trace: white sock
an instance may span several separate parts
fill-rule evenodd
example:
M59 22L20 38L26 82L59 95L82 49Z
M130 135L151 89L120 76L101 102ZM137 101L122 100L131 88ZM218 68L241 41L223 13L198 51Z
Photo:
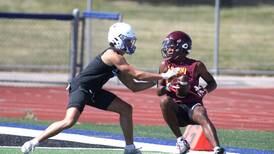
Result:
M135 149L135 145L133 144L129 144L131 145L126 145L125 148L126 149L128 150Z
M182 136L177 138L177 142L182 141L180 140L184 139Z
M217 146L215 148L214 146L214 151L215 151L221 147Z

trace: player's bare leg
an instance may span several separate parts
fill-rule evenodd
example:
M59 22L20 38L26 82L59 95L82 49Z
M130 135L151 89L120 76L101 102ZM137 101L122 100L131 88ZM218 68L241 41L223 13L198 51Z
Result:
M40 142L44 141L44 140L49 138L58 134L65 129L67 129L73 126L77 121L80 115L81 114L77 108L73 107L72 107L68 109L67 109L65 118L63 120L52 123L41 135L35 138L37 140Z
M175 111L177 111L179 106L175 103L172 102L171 98L167 97L163 97L165 98L161 99L160 105L163 117L165 121L168 125L174 134L177 138L182 136L182 132L181 132Z
M206 109L202 106L196 106L193 111L192 119L196 122L201 125L206 136L212 145L215 147L219 146L219 141L218 139L216 130L213 124L209 119L207 115Z
M120 99L121 98L116 97L106 110L111 111L119 114L120 121L120 125L122 129L122 133L123 132L126 144L125 149L125 153L133 153L140 154L141 152L137 149L136 148L133 142L133 127L132 114L133 110L131 105L127 103Z
M127 103L120 99L121 98L116 97L106 110L111 111L119 114L120 118L120 123L123 133L125 137L125 141L127 145L129 144L133 144L133 129L132 114L132 110L133 110L131 105Z
M165 98L161 100L160 105L163 116L166 122L176 137L177 139L176 145L180 153L181 154L185 154L190 148L190 147L187 141L183 138L182 133L180 129L179 123L176 114L178 112L174 112L179 110L179 106L176 103L172 102L171 98L167 97L165 97Z
M72 127L76 122L81 114L77 108L72 107L68 109L67 109L65 117L63 120L52 123L42 134L27 142L21 147L21 151L27 154L28 153L34 150L35 146L36 146L41 142L51 137L56 135L65 129Z

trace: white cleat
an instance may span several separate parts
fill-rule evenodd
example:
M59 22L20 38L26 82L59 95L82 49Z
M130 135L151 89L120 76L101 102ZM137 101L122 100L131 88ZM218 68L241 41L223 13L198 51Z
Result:
M32 140L25 142L21 148L21 152L25 154L29 154L29 153L34 151L35 147L39 144L37 143L36 143Z
M142 152L138 149L125 149L124 152L124 154L142 154Z
M214 154L225 154L225 149L221 147L215 147L214 150Z
M176 145L179 150L179 153L181 154L185 154L189 151L190 147L190 146L186 140L182 137L181 137L177 139L177 141Z

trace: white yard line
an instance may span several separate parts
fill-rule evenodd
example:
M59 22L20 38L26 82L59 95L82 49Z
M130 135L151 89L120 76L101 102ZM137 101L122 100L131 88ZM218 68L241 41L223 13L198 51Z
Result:
M125 142L122 140L111 139L105 138L94 137L76 134L62 133L59 134L49 139L51 139L66 141L70 141L82 143L91 144L96 144L123 148L125 146ZM0 126L0 134L14 135L21 136L30 137L34 137L42 133L42 130L36 130L21 128L10 127ZM177 153L177 150L175 146L164 145L148 143L140 142L135 142L136 147L141 147L142 152L143 151L153 151L173 153ZM190 151L189 154L211 154L214 152L196 151ZM235 153L226 153L229 154L237 154ZM55 149L51 147L50 149ZM76 149L78 148L74 148L72 149ZM63 148L66 149L68 148Z

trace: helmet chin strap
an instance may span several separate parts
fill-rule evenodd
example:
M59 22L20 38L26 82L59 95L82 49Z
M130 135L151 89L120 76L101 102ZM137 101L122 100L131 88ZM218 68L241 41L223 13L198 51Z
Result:
M168 59L166 60L170 61L177 62L184 60L189 53L188 51L180 51L185 53L183 54L185 55L181 54L174 56L176 57L171 57Z
M121 50L123 54L127 54L127 53L126 49L121 49Z
M123 55L127 52L125 50L116 48L117 49L116 52L121 55Z

